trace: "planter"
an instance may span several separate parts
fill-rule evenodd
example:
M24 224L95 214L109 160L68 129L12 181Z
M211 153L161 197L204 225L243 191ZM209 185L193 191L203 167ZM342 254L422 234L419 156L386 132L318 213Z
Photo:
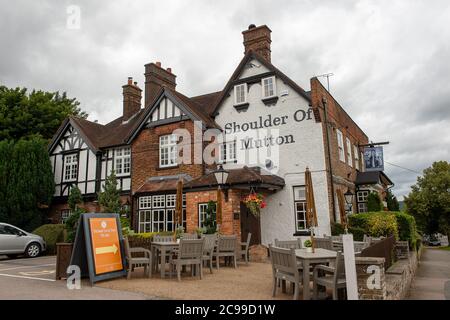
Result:
M306 252L311 253L313 252L313 248L311 247L307 247L306 250Z
M64 279L68 277L66 272L67 268L70 264L71 257L72 253L73 245L72 243L57 243L56 246L56 280Z

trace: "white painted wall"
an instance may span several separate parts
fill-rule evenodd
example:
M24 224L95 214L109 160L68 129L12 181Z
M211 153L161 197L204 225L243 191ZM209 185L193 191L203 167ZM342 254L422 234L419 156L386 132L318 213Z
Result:
M261 135L286 136L292 135L295 142L290 144L281 144L278 148L279 157L275 161L278 167L271 172L285 179L286 185L283 189L267 198L268 206L261 212L262 244L272 243L275 238L282 239L291 239L295 231L295 218L293 198L293 186L304 185L304 172L307 166L311 170L319 225L318 234L330 234L330 223L324 147L321 123L316 123L311 110L308 115L309 103L281 80L277 78L276 83L277 94L279 98L275 106L267 106L261 101L262 95L261 83L249 85L247 97L250 106L246 112L238 112L234 107L234 91L222 102L216 121L222 128L230 128L229 123L235 122L240 125L258 120L260 116L265 120L270 114L273 120L276 117L286 117L284 125L272 126L269 130L265 130ZM239 140L249 136L248 132L235 135L238 140L237 147L239 164L225 164L225 168L243 167L242 146ZM251 61L252 65L261 66L244 70L240 78L244 78L269 71L257 61ZM266 156L262 156L257 165L264 167ZM294 116L297 112L297 120L301 119L300 115L306 114L304 121L296 121ZM287 90L288 95L280 98L280 93ZM256 164L246 161L247 166L253 166Z

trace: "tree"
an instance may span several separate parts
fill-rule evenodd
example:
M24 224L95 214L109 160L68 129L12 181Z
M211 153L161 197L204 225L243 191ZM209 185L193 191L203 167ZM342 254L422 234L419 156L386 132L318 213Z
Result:
M17 226L26 230L31 231L41 225L45 217L46 211L51 201L54 191L54 180L52 167L47 152L47 141L33 136L30 140L20 140L15 143L11 141L0 141L0 217L2 220Z
M68 199L68 204L71 211L74 212L77 210L79 204L83 203L83 200L81 192L77 185L75 185L71 187L70 192Z
M216 203L213 201L209 201L207 204L205 222L204 220L205 234L213 234L217 232L216 211Z
M387 206L389 211L400 211L399 203L397 199L390 189L387 190L386 198Z
M71 211L71 214L65 223L65 228L67 232L66 242L73 242L75 238L77 229L78 228L78 224L81 214L85 212L85 209L78 206L83 202L82 195L80 189L75 185L71 187L69 196L68 201L69 207Z
M22 138L29 139L35 136L39 136L45 139L49 139L53 136L64 119L70 115L86 118L88 115L79 108L79 102L74 98L68 98L65 92L62 94L55 92L54 93L34 90L28 94L26 88L8 88L4 86L0 86L0 140L12 140L16 141Z
M367 200L367 204L368 212L377 212L383 210L383 208L381 200L378 193L376 192L371 192L368 196Z
M408 196L404 199L408 212L412 214L416 219L417 225L421 231L430 234L440 232L450 237L450 163L446 161L433 162L432 166L424 170L423 175L417 178L417 183L411 187L412 189Z
M98 200L103 212L110 213L119 213L121 209L120 194L121 190L117 188L118 183L116 177L114 169L106 179L104 187L104 191L98 194Z

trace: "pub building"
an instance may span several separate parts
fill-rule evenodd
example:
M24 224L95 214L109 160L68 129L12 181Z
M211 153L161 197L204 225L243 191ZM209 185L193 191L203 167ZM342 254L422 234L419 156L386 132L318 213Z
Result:
M330 234L331 223L340 221L337 197L338 189L352 198L352 205L347 207L349 211L358 212L367 210L366 202L369 191L377 191L384 197L386 189L393 184L383 172L364 172L363 146L368 144L369 138L326 89L316 77L310 79L310 90L306 91L271 62L271 30L265 25L259 26L251 25L243 32L244 56L221 91L189 97L176 90L176 76L170 68L163 68L160 62L146 64L144 92L131 77L123 87L123 115L105 125L70 116L63 122L49 145L49 152L54 174L56 187L50 217L54 223L64 222L71 213L67 201L71 186L77 185L83 194L84 202L83 207L89 212L100 212L97 197L112 169L117 175L124 212L129 212L132 227L137 232L173 231L175 227L176 186L179 180L183 181L183 222L186 232L194 232L204 224L208 201L217 201L218 182L214 173L220 164L229 175L221 187L223 192L221 234L237 234L246 239L248 232L252 233L252 244L269 245L275 238L285 239L309 234L306 223L305 174L306 167L311 171L318 222L317 235ZM262 193L268 206L261 209L259 219L250 213L242 199L251 193ZM205 162L203 156L210 148L209 132L221 132L220 144L210 154L214 156L215 162ZM177 161L181 149L183 149L183 162ZM180 136L177 132L189 133L190 138Z

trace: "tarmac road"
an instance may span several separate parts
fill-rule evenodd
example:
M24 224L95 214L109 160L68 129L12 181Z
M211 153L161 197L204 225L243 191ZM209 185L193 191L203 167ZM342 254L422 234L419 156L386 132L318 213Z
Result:
M55 280L55 274L56 256L44 256L36 258L24 258L9 260L4 257L0 256L0 300L16 299L43 300L51 299L72 300L86 299L89 300L100 300L104 299L113 300L143 300L152 298L142 294L96 287L91 287L88 281L83 280L79 290L71 290L67 289L66 280Z

